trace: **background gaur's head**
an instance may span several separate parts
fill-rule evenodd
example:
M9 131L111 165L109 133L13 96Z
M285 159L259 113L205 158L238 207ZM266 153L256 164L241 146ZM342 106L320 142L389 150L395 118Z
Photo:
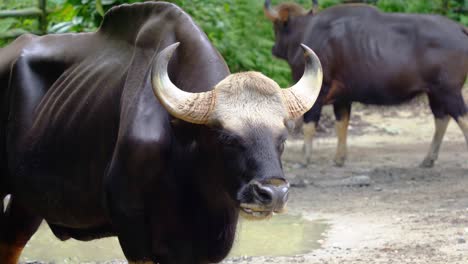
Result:
M178 42L166 48L157 55L152 71L152 81L154 93L161 103L172 116L190 123L205 125L212 131L214 142L210 142L211 148L217 148L223 161L225 170L219 177L229 186L221 186L229 192L232 199L239 205L244 216L257 219L268 217L274 212L281 212L287 200L289 183L285 180L280 159L287 135L286 125L289 120L297 118L311 108L318 96L322 81L322 71L320 63L316 55L307 47L303 45L306 68L303 76L297 84L287 89L282 89L272 80L258 72L246 72L229 75L215 86L213 90L201 93L190 93L181 90L174 85L169 78L167 70L167 65L178 45Z
M273 22L275 37L275 43L272 49L272 54L277 57L287 60L292 48L296 50L302 40L303 30L304 32L307 22L307 17L315 14L318 8L317 0L313 0L313 6L311 11L307 11L301 6L295 3L282 3L273 8L271 5L271 0L266 0L264 6L264 12L266 17Z

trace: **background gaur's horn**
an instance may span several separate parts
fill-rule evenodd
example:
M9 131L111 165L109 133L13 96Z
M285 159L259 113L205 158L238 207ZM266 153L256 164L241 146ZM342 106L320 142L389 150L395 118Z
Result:
M294 119L299 117L311 108L317 99L322 85L323 76L322 67L319 59L315 53L310 48L303 44L300 45L304 51L305 63L305 68L304 73L300 80L293 86L287 89L282 89L282 94L287 111L289 112L290 118Z
M280 17L279 16L276 10L274 10L271 6L271 0L265 0L264 7L264 13L267 18L274 22L276 20Z
M172 83L167 73L168 64L174 52L179 45L178 42L167 47L158 54L154 62L152 69L152 85L154 93L159 100L168 112L175 117L191 123L200 124L205 124L209 121L209 117L215 102L215 96L214 91L210 91L201 93L191 93L180 90L177 86Z

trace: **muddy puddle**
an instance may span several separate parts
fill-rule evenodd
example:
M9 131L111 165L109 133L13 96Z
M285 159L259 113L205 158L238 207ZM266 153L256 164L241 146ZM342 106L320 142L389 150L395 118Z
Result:
M286 256L309 252L321 245L316 241L323 239L323 235L329 226L323 221L309 221L299 216L281 215L265 221L247 221L241 220L239 223L239 230L233 250L229 257L244 256ZM23 252L21 261L43 261L47 263L72 263L95 262L118 259L125 259L116 238L108 238L86 242L82 242L71 239L67 241L63 242L54 237L47 225L43 223L38 231L30 241Z
M299 216L285 215L279 215L265 221L251 221L241 220L239 223L239 229L235 245L230 256L289 256L309 252L320 247L318 240L323 239L323 233L327 230L328 226L325 221L309 221Z

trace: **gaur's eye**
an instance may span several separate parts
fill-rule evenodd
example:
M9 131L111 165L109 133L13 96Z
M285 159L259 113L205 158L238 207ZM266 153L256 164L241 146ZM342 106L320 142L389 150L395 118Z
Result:
M237 136L225 134L221 134L219 137L220 142L225 146L232 148L242 149L244 147L242 143L243 143L243 140Z

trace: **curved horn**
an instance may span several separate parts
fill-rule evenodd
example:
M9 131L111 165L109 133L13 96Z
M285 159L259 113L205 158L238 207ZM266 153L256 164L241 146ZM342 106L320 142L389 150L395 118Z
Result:
M322 85L323 76L322 67L319 59L315 53L310 48L303 44L300 45L304 51L305 63L305 68L304 73L300 80L293 86L287 89L282 89L282 95L288 112L291 118L294 119L299 117L311 108L317 99Z
M275 20L279 19L279 16L276 10L274 10L271 6L271 0L265 0L264 7L264 13L267 18L274 22Z
M191 93L180 90L177 86L172 83L167 73L168 64L174 52L180 43L176 43L167 47L158 54L154 62L152 69L152 82L153 92L168 112L175 117L191 123L200 124L205 124L209 121L209 117L215 102L215 93L211 91L200 93Z

